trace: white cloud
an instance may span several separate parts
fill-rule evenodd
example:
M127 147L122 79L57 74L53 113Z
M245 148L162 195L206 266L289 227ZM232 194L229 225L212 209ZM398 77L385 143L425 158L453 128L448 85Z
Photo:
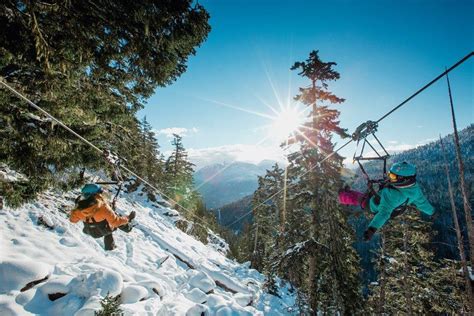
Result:
M179 135L183 137L185 136L189 136L191 134L195 134L199 132L199 130L195 127L191 128L191 129L180 127L170 127L172 128L167 128L159 130L155 130L155 134L159 136L160 135L164 135L168 138L173 138L173 134L175 134Z
M256 164L264 160L271 160L279 162L284 162L286 159L283 150L278 146L249 145L241 144L236 144L232 145L228 145L217 147L198 149L188 149L188 158L196 165L196 169L215 163L230 163L234 161L238 161L254 163Z
M391 154L400 152L412 149L417 147L421 145L421 144L398 144L394 145L390 145L385 147L387 151Z

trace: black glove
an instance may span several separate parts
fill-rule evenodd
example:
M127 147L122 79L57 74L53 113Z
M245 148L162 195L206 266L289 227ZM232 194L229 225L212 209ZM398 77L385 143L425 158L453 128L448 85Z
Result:
M137 212L133 211L128 215L128 220L131 221L136 217L136 213Z
M343 187L338 190L338 193L345 192L349 192L351 189L351 187L347 184L346 183Z
M433 222L437 220L441 217L441 212L439 211L435 211L435 212L432 216L431 214L431 219Z
M364 233L364 240L367 241L371 240L371 239L377 230L376 228L372 227L369 226L367 230Z

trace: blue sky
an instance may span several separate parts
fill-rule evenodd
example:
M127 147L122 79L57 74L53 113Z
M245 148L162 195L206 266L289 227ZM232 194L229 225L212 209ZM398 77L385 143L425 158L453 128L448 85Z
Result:
M166 131L179 129L184 136L183 143L199 167L213 161L230 161L234 159L257 162L261 159L274 158L278 153L278 140L274 138L261 142L270 131L261 127L270 123L268 119L221 104L229 105L250 111L271 114L268 104L278 108L278 101L285 102L296 94L298 87L309 84L289 69L294 62L305 60L311 50L318 49L323 61L337 61L336 69L341 75L341 79L331 84L329 89L347 101L339 107L342 126L352 131L362 122L378 118L465 55L474 49L474 1L411 0L399 1L380 0L376 1L277 1L246 1L200 0L210 13L211 31L207 40L189 60L187 72L171 86L158 89L139 116L147 118L158 133L158 140L164 152L169 149ZM391 149L407 149L451 132L446 82L442 80L381 123L379 137ZM450 75L460 129L474 122L473 89L474 57ZM355 147L350 145L343 155L352 156Z

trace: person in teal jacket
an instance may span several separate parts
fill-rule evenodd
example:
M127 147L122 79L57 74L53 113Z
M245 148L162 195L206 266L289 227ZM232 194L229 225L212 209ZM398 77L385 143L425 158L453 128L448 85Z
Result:
M370 240L377 230L379 230L390 218L400 214L404 210L406 206L414 206L422 212L428 215L433 215L435 211L433 207L426 198L416 180L416 167L406 162L402 162L393 164L388 175L388 184L376 194L365 194L351 190L344 190L339 193L339 200L341 204L350 205L361 205L362 209L368 205L371 212L376 214L375 215L364 234L364 240Z

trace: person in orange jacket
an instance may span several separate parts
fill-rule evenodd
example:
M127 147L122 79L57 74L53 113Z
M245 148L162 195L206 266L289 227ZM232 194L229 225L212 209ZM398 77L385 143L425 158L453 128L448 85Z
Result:
M103 191L99 185L95 184L86 184L81 191L82 195L78 198L76 208L70 212L70 222L75 223L82 221L84 224L83 232L95 238L99 238L104 237L104 246L105 250L112 250L116 247L114 241L112 233L118 228L128 233L133 227L129 224L136 214L134 210L127 216L118 216L111 207L104 196L102 195Z

